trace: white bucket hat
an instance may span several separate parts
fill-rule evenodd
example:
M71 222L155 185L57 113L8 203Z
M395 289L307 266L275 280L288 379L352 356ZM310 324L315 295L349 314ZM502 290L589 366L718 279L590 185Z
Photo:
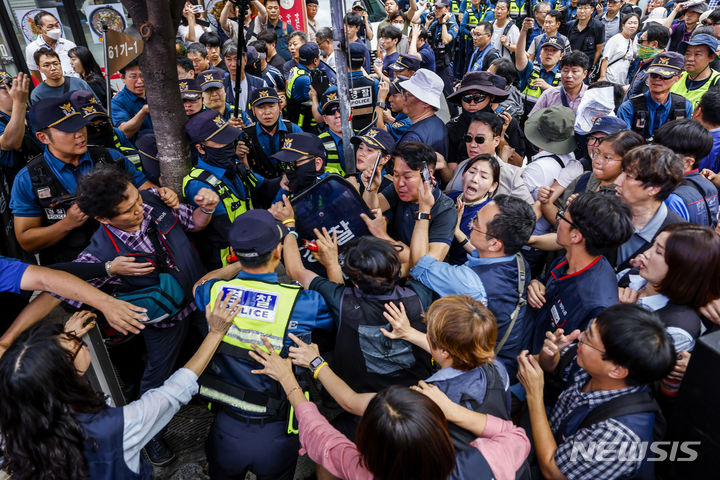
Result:
M427 69L421 68L409 79L400 83L401 87L408 91L418 99L439 110L441 107L441 98L443 93L444 83L442 79L435 73Z

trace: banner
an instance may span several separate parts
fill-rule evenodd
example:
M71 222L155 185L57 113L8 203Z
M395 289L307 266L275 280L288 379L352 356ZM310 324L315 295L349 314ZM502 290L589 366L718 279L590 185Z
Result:
M59 14L57 8L30 9L14 10L19 26L25 40L28 44L36 40L36 39L41 32L40 28L34 24L34 16L41 11L45 11L54 15L60 25L61 34L61 38L65 38L65 35L63 26L59 19Z
M108 68L106 72L112 74L116 72L136 58L143 52L144 44L142 39L113 30L108 30L107 34L108 62Z
M102 22L104 21L108 26L109 30L113 30L119 32L124 32L127 27L127 20L121 3L113 4L91 5L86 5L84 9L90 30L94 43L98 44L102 43L101 38L103 35Z
M306 12L305 0L280 0L280 19L292 25L295 30L300 30L307 33Z
M325 269L312 255L310 251L302 246L304 240L315 241L314 227L320 230L325 227L330 234L337 233L338 249L341 266L343 263L344 253L350 241L359 237L370 234L366 225L360 216L360 212L371 216L370 211L358 193L352 185L340 176L331 174L320 181L291 200L295 213L296 227L303 264L308 269L321 275L325 274Z

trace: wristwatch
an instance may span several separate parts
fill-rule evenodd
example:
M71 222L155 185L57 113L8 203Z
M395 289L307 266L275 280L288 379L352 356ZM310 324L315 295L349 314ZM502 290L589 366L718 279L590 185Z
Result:
M418 212L415 218L417 220L430 220L431 218L431 214L427 213Z
M313 372L323 363L326 361L320 356L316 356L309 364L310 370Z
M385 102L378 102L377 101L376 106L384 110L385 108L386 110L386 106Z

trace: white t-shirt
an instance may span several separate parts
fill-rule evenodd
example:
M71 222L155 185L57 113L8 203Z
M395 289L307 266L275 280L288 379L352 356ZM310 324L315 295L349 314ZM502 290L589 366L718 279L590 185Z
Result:
M189 42L186 38L189 32L189 26L185 25L180 25L178 28L178 34L186 45L189 45L190 43L199 42L199 39L202 34L208 31L212 31L208 28L206 28L196 24L194 29L195 33L195 42Z
M68 51L77 45L71 41L64 38L59 38L55 45L54 51L58 54L61 64L64 76L75 77L79 78L80 76L73 70L68 53ZM42 47L52 48L45 41L42 35L39 35L36 40L27 45L25 52L27 66L29 70L39 71L38 67L34 59L34 53ZM46 77L42 74L43 79Z
M493 33L491 39L492 44L501 54L505 58L511 59L511 53L508 49L504 47L500 41L500 39L504 31L508 24L511 25L506 34L509 45L516 45L520 33L519 30L512 20L508 18L508 23L502 27L497 27L497 20L493 22Z
M618 33L608 40L603 49L602 58L608 58L608 67L606 73L606 80L621 85L626 85L629 66L635 55L636 51L636 47L631 39L626 39L622 34Z

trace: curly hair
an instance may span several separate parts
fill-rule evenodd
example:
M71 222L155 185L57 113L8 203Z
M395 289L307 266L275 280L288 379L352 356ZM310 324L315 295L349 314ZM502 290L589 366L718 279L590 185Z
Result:
M96 167L91 173L84 176L79 180L76 192L77 196L76 202L81 211L91 218L99 217L104 218L111 218L117 215L117 206L127 199L128 185L132 185L133 181L132 176L125 170L111 166Z
M369 236L364 236L353 241L347 251L343 268L345 274L362 292L372 295L380 295L391 291L399 281L401 264L398 254L393 245L385 241Z
M86 437L84 429L74 414L75 409L84 413L97 413L106 407L104 395L94 391L87 380L76 372L71 353L59 343L60 336L65 335L60 326L39 324L25 331L0 359L0 401L5 407L0 410L0 430L3 438L2 453L3 459L2 468L8 472L14 480L38 479L55 480L88 479L88 464L84 454Z

